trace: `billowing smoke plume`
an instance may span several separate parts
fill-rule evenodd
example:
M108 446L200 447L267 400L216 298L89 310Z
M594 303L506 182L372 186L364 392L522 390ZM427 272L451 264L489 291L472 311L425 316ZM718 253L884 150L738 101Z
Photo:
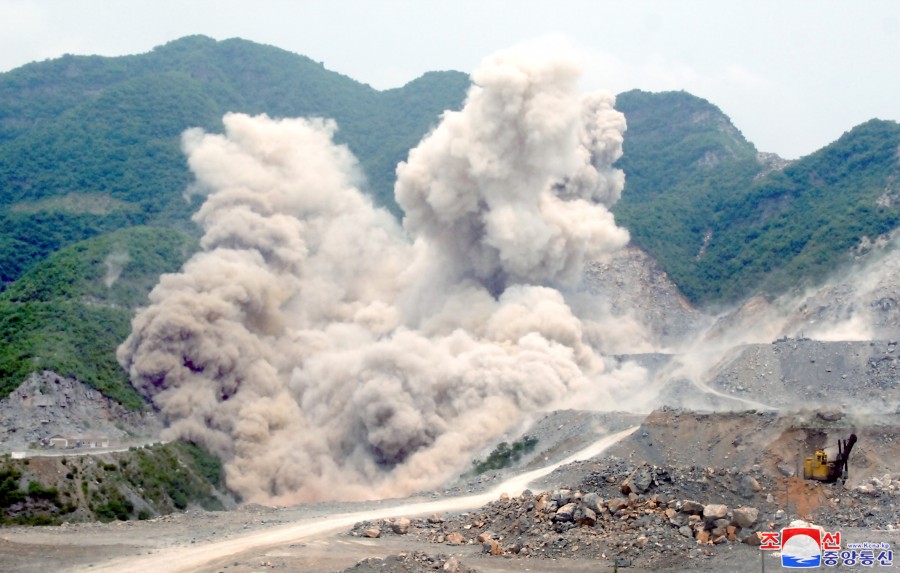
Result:
M487 60L473 75L474 86L461 113L450 113L398 169L397 198L406 213L402 228L358 191L358 166L348 150L331 142L336 126L330 121L226 115L224 136L188 130L182 140L199 192L209 195L195 218L205 231L201 249L178 274L164 276L151 295L151 305L135 318L131 335L118 353L134 384L157 404L170 422L170 434L204 443L225 461L228 485L247 500L283 502L332 498L369 498L407 493L435 485L463 468L470 455L529 413L581 391L602 402L603 360L585 340L583 327L556 286L576 281L587 258L622 247L628 238L606 209L622 191L623 174L610 166L620 156L624 119L609 96L578 93L578 67L565 57L544 57L534 62L506 52Z
M475 83L463 112L446 114L439 128L410 153L409 161L398 168L397 200L406 213L404 224L411 234L426 240L430 248L454 279L466 275L500 293L511 283L545 283L558 280L570 282L580 277L584 258L622 247L628 240L627 232L615 225L607 207L618 199L625 181L621 171L608 168L621 154L624 115L614 111L612 95L581 95L575 87L580 71L573 62L560 62L552 67L541 61L523 61L514 53L503 53L493 57L471 77Z

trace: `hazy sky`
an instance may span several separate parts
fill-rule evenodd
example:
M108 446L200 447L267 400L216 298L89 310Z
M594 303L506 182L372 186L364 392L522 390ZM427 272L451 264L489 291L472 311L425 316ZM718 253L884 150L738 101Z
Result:
M470 72L485 55L509 46L548 36L562 36L585 54L587 71L584 88L604 88L617 92L633 88L656 91L683 89L716 103L761 151L773 151L790 158L810 153L839 137L844 131L872 117L900 120L900 0L745 0L621 0L510 0L403 1L399 0L0 0L0 71L67 53L113 55L140 53L185 35L202 34L218 39L237 37L272 45L322 61L329 68L380 89L399 86L429 70L452 69Z

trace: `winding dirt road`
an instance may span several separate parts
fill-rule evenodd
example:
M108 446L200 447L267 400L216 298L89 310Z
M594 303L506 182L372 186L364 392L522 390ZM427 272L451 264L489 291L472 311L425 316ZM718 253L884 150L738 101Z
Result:
M188 547L176 547L151 555L122 557L103 563L95 563L88 567L80 566L68 570L74 572L143 573L149 571L163 571L174 573L195 571L213 562L252 550L257 550L275 546L294 544L352 527L356 522L402 516L414 516L438 513L464 511L477 508L497 499L504 492L515 495L528 488L529 484L553 471L559 466L579 460L590 459L635 432L639 426L634 426L623 431L606 436L563 460L545 467L511 477L485 493L461 497L447 498L430 501L405 503L373 510L338 514L333 516L303 519L289 525L274 527L221 541L199 544Z

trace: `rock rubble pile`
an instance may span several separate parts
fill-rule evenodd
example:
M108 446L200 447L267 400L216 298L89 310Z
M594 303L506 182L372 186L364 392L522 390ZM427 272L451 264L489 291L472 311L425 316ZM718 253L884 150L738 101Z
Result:
M599 560L622 567L639 566L654 569L695 559L713 559L722 551L745 551L749 556L761 542L758 532L778 530L800 516L833 529L851 525L889 529L899 527L895 502L900 491L900 476L887 475L850 490L795 478L771 478L759 472L697 467L658 467L645 464L633 467L620 460L608 460L587 475L578 486L536 493L527 490L518 496L505 495L475 512L451 516L436 515L422 519L398 519L356 524L350 535L415 535L422 541L448 546L479 545L485 555L538 559L582 558Z

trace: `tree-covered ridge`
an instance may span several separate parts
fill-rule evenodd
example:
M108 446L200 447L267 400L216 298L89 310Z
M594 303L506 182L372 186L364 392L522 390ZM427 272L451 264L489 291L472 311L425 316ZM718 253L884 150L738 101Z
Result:
M900 123L872 119L844 134L839 140L819 151L754 182L731 201L720 206L709 247L698 263L698 272L729 299L754 291L775 294L821 280L854 255L865 251L865 246L900 226Z
M664 194L692 193L694 187L719 178L719 166L748 162L755 168L757 152L752 143L748 142L725 114L708 101L685 92L671 92L653 93L634 90L617 95L616 107L626 115L627 127L622 156L618 166L627 172L628 203L651 201Z
M626 183L622 198L613 208L617 221L631 232L633 242L651 253L690 299L699 304L714 299L704 282L697 275L697 260L708 247L710 228L720 207L753 182L761 167L755 147L734 127L726 115L708 101L684 92L649 93L635 90L617 96L617 108L625 113L628 126L624 139L623 156L617 165L625 171Z
M222 115L229 111L285 117L322 116L335 119L339 125L338 140L348 145L361 162L376 201L399 214L392 194L395 166L438 119L444 109L458 108L468 86L468 77L458 72L431 73L401 88L382 92L326 69L310 59L276 48L236 39L217 42L199 35L172 42L145 54L115 58L70 56L26 66L0 75L0 205L0 285L10 283L35 262L64 245L119 228L143 224L189 229L194 205L187 204L182 193L191 180L180 146L180 134L190 126L220 131ZM52 197L96 197L99 193L115 199L114 207L100 214L62 208Z
M620 167L626 171L626 185L622 199L614 208L617 220L631 231L633 241L655 257L689 299L699 304L733 302L757 292L776 294L821 279L848 260L856 247L896 229L900 220L898 191L900 127L896 122L873 120L857 127L827 147L782 169L765 173L754 148L713 104L682 92L659 93L628 92L619 96L616 106L626 114L628 125Z
M129 383L126 374L118 365L115 355L116 349L129 333L133 309L147 303L147 295L163 273L176 271L196 248L196 243L192 238L171 229L136 227L122 230L74 244L59 251L36 265L0 295L0 398L9 394L33 372L51 370L63 376L76 378L128 407L139 408L145 403Z

